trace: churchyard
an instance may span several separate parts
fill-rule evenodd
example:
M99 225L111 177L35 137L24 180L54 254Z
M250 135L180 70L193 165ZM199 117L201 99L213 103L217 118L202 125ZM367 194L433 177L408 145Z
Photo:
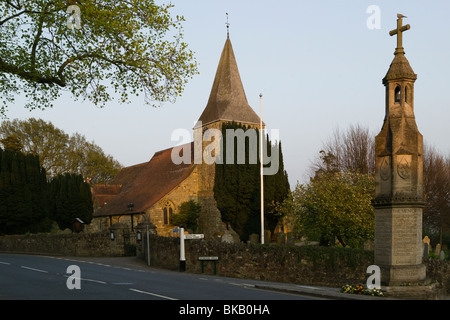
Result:
M378 134L373 139L359 126L353 126L342 136L347 145L326 145L313 165L307 182L291 187L285 167L278 129L267 130L262 118L262 94L260 94L260 114L254 111L247 99L231 40L227 13L227 35L206 105L192 130L179 129L172 132L172 142L179 141L178 145L155 152L148 161L119 168L92 143L87 143L81 135L68 136L48 124L33 120L28 123L5 122L1 129L4 150L0 149L0 207L0 252L74 256L132 256L147 262L148 266L198 274L211 274L228 277L340 288L342 293L382 295L403 299L443 299L450 294L450 234L448 194L441 197L441 188L434 185L433 180L448 180L450 167L442 157L441 172L431 165L432 152L424 146L424 140L416 120L415 97L421 92L414 89L417 76L406 57L403 41L411 28L403 14L397 14L396 27L387 34L397 39L394 57L378 90L385 92L385 106L379 105L379 113L385 115ZM180 93L184 80L197 73L197 65L191 61L192 53L183 46L172 48L171 55L180 54L176 63L170 62L165 74L157 73L147 58L121 61L95 54L81 54L76 49L70 58L65 57L54 76L48 78L49 70L40 75L36 63L40 32L34 42L29 72L19 72L10 65L3 69L40 84L53 83L63 87L78 79L72 93L84 96L96 103L110 99L103 86L96 82L102 73L98 66L83 59L99 59L110 68L119 67L117 71L109 74L116 88L125 83L136 84L145 78L143 91L163 102ZM68 173L52 165L46 170L38 150L25 154L32 147L23 143L40 134L25 132L31 124L57 134L46 140L53 141L58 134L66 148L59 152L66 157L55 162L72 164L88 153L92 156L86 163L108 162L110 167L93 179L86 176L99 172L101 165L85 168L85 162L73 164L76 169L82 168L85 175ZM82 26L78 1L68 1L71 15L67 23L73 37ZM374 13L367 21L367 27L376 29L379 23L376 6L369 6ZM79 73L71 64L78 61L90 64L92 73ZM120 45L138 31L131 27L117 35ZM46 96L37 97L32 89L34 99L31 103L48 103ZM65 77L64 73L69 64L75 74ZM164 17L168 8L155 6ZM178 22L169 22L170 26L180 28ZM13 20L26 10L3 21ZM131 64L133 71L123 78ZM56 89L50 92L53 97L59 96ZM146 44L139 48L135 50L145 52ZM127 100L126 87L121 100ZM334 143L338 144L340 137L336 133ZM20 6L8 3L15 11Z

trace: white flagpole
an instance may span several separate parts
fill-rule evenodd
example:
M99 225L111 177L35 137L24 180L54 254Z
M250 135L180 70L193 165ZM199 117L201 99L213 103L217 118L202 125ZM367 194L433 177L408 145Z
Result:
M264 244L264 191L263 172L263 131L262 110L262 94L260 94L260 172L261 194L261 244Z

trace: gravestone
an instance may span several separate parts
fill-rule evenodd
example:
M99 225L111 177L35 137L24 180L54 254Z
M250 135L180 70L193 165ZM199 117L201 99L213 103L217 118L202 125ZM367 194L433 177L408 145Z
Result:
M255 243L255 244L259 243L259 234L251 234L249 237L249 238L248 242L251 243Z
M423 256L424 258L428 258L429 254L429 247L428 243L424 242L423 245Z
M441 260L445 260L445 252L443 250L440 252L439 259Z
M371 240L367 240L364 244L363 249L364 247L364 250L370 251L374 251L374 242Z
M426 253L424 250L424 257L428 257L429 256L430 246L430 240L428 236L425 236L423 239L423 244L425 249L426 246Z
M438 256L440 255L441 249L441 245L439 242L436 246L435 251L435 255Z
M276 243L279 244L286 244L286 234L282 232L280 232L276 234Z
M227 229L221 238L221 241L225 243L234 243L234 241L233 237L229 231Z

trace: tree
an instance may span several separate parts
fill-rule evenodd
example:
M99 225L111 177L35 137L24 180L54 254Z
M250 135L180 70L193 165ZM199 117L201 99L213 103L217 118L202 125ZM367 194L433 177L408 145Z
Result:
M41 167L37 156L9 150L4 150L0 149L0 233L9 234L16 234L30 232L44 232L49 230L50 226L48 218L48 190L45 170Z
M296 220L295 225L296 233L301 236L305 236L310 240L318 240L323 245L333 245L336 238L343 246L360 247L367 240L374 240L374 210L371 204L371 200L374 196L375 186L373 177L369 175L348 171L346 172L330 172L311 179L310 183L302 185L298 184L285 205L288 211L293 212Z
M171 224L176 225L183 225L186 229L190 229L196 232L198 225L198 218L200 214L201 207L198 203L193 200L185 202L180 205L178 213L172 216Z
M288 175L284 168L284 163L281 142L278 142L276 149L275 149L278 154L279 160L279 169L275 175L269 175L264 177L264 193L265 213L265 222L267 225L267 229L273 232L279 221L283 216L282 212L277 210L277 205L285 200L290 192L290 187ZM271 143L268 137L266 137L267 145L267 150L271 150L270 145ZM258 211L261 209L259 204L256 209Z
M251 234L255 233L259 234L261 230L260 207L261 200L260 177L260 164L259 159L254 163L250 162L251 156L251 151L256 151L259 156L259 143L256 148L250 146L251 139L245 138L245 158L244 164L238 164L238 143L234 143L234 150L224 149L222 163L218 161L215 166L214 194L217 204L222 216L222 221L228 223L239 236L241 240L246 241ZM264 176L264 187L265 229L273 231L281 217L280 213L276 210L276 203L281 202L286 198L289 193L290 188L286 172L284 169L283 158L281 152L281 142L271 142L267 136L264 142L267 147L268 153L273 152L277 154L279 161L279 167L277 173L271 176ZM243 130L244 132L255 129L233 122L222 125L223 146L227 146L227 130ZM233 153L234 160L234 164L227 163L227 153ZM256 139L252 142L259 141L259 130L255 130ZM271 145L275 146L272 152Z
M279 206L279 210L290 217L294 221L296 234L300 237L306 236L309 240L318 240L323 245L333 245L336 239L344 246L360 247L367 240L374 239L374 211L371 202L375 194L374 174L375 170L375 139L368 129L358 125L351 125L347 130L343 131L336 128L330 138L323 144L320 156L313 161L311 168L311 176L309 184L298 184L286 201Z
M88 224L91 222L93 215L93 206L90 185L84 181L83 177L80 175L65 173L67 174L55 176L50 182L50 196L51 202L50 215L51 219L57 222L60 229L72 228L72 222L77 218L79 218Z
M123 166L110 155L105 154L101 147L92 142L87 141L85 137L79 133L75 133L70 138L68 144L68 148L66 156L67 160L66 168L67 172L76 173L81 175L86 178L89 178L90 182L94 184L106 184L113 179Z
M121 103L128 102L128 95L144 93L146 103L156 106L160 103L173 100L180 95L188 79L197 73L197 66L192 52L183 41L182 23L185 19L181 16L171 17L169 10L174 6L170 4L157 5L154 0L139 0L119 1L99 0L61 1L37 0L31 1L9 0L0 2L0 79L0 89L3 102L0 113L4 115L9 102L14 101L14 94L24 93L28 100L26 107L31 109L52 107L52 101L59 97L63 91L70 91L76 100L80 97L102 107L116 96Z
M424 151L423 160L424 166L424 187L425 205L423 213L424 226L428 229L435 232L444 231L450 232L450 158L442 156L434 147L428 146L424 146Z
M66 172L80 174L85 178L89 178L94 183L108 183L118 172L121 168L120 163L113 159L113 157L105 154L101 148L92 142L88 142L85 137L78 133L76 133L70 136L60 129L55 127L51 122L47 122L41 119L30 118L26 120L3 121L0 127L0 136L5 147L13 142L11 138L18 140L16 143L20 143L20 147L23 152L38 155L40 160L41 166L45 168L49 177L53 177Z
M18 136L14 134L1 139L0 142L2 143L5 150L10 150L16 152L20 152L23 148L23 144L19 141L21 140L17 137Z
M370 133L368 128L365 128L359 125L351 125L348 129L343 132L338 128L334 130L330 138L324 143L320 152L320 157L314 160L311 167L312 175L325 173L332 171L350 171L373 174L375 171L375 137Z

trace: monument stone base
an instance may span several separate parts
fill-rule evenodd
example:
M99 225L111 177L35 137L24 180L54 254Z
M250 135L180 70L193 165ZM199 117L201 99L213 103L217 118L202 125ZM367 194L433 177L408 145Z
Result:
M431 283L431 280L427 279L420 284L420 283L410 285L388 286L381 289L384 291L386 297L398 299L409 300L446 300L446 290L440 284L436 283Z
M426 280L426 266L422 264L417 265L403 266L380 266L381 272L381 283L390 286L398 286L405 285L413 283L424 283Z

